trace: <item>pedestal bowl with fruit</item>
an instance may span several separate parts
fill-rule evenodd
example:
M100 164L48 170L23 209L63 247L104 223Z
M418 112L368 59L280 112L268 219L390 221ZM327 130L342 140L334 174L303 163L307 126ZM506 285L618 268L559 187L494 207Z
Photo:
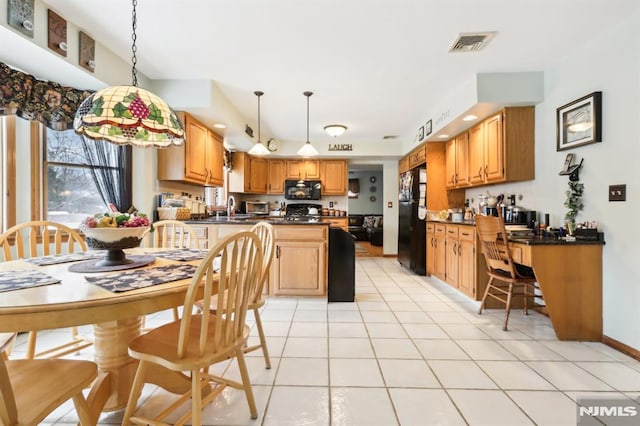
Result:
M144 235L150 227L150 222L147 216L141 213L133 214L114 212L107 213L99 213L86 218L80 225L80 230L84 233L87 246L92 249L101 250L107 250L104 259L96 264L98 266L114 266L132 263L133 261L127 258L123 250L139 246Z

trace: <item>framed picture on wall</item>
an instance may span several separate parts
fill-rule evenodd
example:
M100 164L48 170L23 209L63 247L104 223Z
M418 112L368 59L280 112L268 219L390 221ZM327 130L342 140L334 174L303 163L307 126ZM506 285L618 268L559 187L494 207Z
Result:
M424 126L421 126L418 131L418 142L420 142L424 139L425 133L424 134L425 129Z
M425 127L425 137L428 137L432 132L432 120L430 120L426 122Z
M557 108L557 151L565 150L597 142L601 142L602 138L602 92L595 92Z

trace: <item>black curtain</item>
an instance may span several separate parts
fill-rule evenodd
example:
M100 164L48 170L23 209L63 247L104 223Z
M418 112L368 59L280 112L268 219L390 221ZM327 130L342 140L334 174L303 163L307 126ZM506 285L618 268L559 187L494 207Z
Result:
M100 192L100 195L107 206L110 202L121 212L126 212L132 209L132 199L131 158L132 150L130 146L123 146L114 144L101 140L93 140L82 137L83 146L88 163L91 167L91 172L95 183Z

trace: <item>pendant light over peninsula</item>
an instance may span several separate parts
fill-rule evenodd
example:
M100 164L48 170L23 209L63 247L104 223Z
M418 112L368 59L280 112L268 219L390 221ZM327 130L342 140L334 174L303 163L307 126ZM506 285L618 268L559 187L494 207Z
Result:
M309 98L314 92L306 91L302 94L307 97L307 128L306 126L307 138L305 143L297 152L297 154L303 157L307 157L316 156L320 153L312 146L309 140Z

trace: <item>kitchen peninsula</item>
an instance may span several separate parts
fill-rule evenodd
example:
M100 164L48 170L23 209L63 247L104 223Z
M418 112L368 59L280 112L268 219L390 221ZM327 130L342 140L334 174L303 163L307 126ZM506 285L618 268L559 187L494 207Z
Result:
M264 217L274 226L275 252L268 283L265 289L269 295L280 296L327 296L328 259L328 238L331 222L314 219L298 220L294 221L279 217ZM233 216L231 217L213 217L202 220L186 222L197 230L200 238L206 241L207 247L213 247L218 240L232 233L250 229L254 224L263 219L255 216Z

